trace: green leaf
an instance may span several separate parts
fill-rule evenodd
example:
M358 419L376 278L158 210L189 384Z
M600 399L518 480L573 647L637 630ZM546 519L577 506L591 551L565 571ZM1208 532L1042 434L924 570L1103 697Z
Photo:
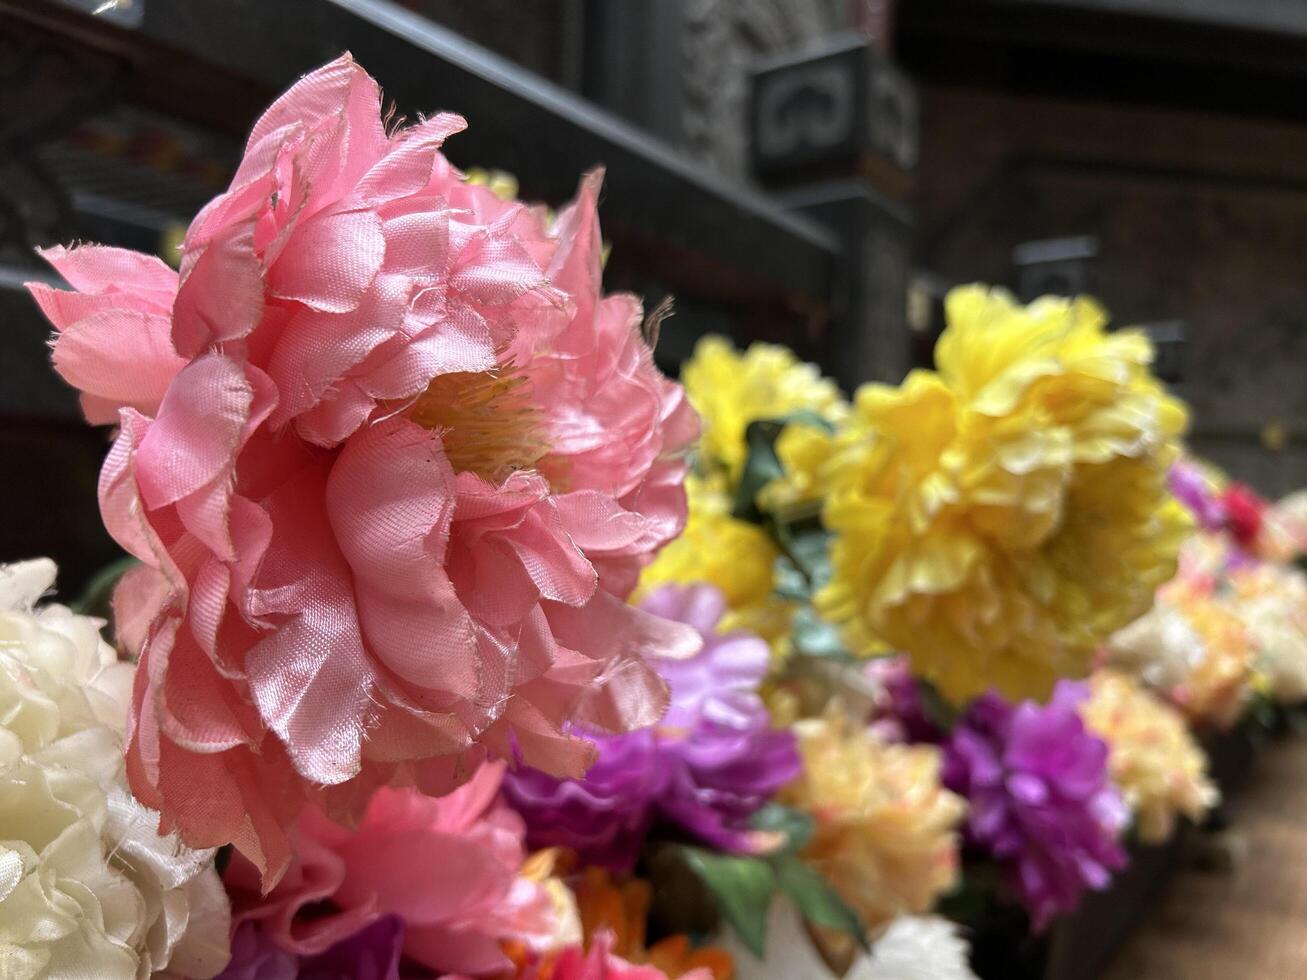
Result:
M72 610L78 614L95 616L106 619L111 618L111 605L112 593L118 582L127 572L140 563L138 559L130 556L125 556L110 563L95 573L78 599L70 605Z
M784 475L784 468L775 450L775 444L787 425L800 424L819 428L828 433L834 432L832 424L816 412L809 410L800 410L777 418L755 420L746 427L745 438L747 454L744 469L734 498L732 514L735 518L760 523L763 517L756 503L757 494L768 484Z
M811 817L802 811L773 802L765 805L753 815L749 823L755 829L784 835L785 842L775 853L784 853L798 850L805 846L811 838L813 829Z
M923 678L918 678L918 685L923 711L932 723L945 732L951 731L955 725L960 714L959 710L944 697L933 684Z
M818 925L843 931L853 935L864 948L869 947L864 927L857 915L839 896L820 874L794 854L786 854L773 861L779 886L791 899L808 920Z
M813 586L821 586L829 580L831 572L830 551L831 534L820 527L796 531L792 526L777 523L772 531L783 553Z
M793 620L792 633L796 650L802 654L815 657L847 657L848 653L838 628L817 616L810 606L805 606L798 609Z
M834 425L822 415L812 409L801 409L779 417L775 420L783 425L798 424L820 429L827 434L833 434L835 430Z
M682 854L688 866L698 874L713 895L723 917L730 923L744 945L760 959L764 958L768 909L777 884L772 867L765 861L757 858L723 855L692 847L682 847Z
M747 452L746 461L733 503L732 515L739 519L760 522L763 517L757 506L756 497L767 484L784 475L784 469L775 450L775 444L785 425L777 420L760 420L748 424L745 435Z

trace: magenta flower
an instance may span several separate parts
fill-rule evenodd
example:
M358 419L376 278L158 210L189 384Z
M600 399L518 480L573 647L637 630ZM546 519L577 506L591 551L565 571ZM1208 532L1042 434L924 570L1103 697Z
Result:
M863 670L872 691L871 727L880 737L892 742L925 743L937 744L943 740L944 732L928 715L920 682L911 672L910 662L906 656L898 654L871 660Z
M232 941L232 960L217 980L336 980L347 977L359 980L401 980L399 969L404 928L401 920L393 915L380 918L317 955L302 957L283 950L264 931L256 922L248 921L237 929Z
M1169 486L1173 495L1191 512L1199 526L1205 530L1214 531L1223 529L1227 521L1226 506L1221 496L1197 466L1186 460L1181 460L1172 465L1168 475Z
M1055 916L1073 910L1085 888L1103 890L1128 859L1118 840L1128 820L1128 809L1107 774L1108 745L1086 730L1075 706L1087 694L1083 685L1061 681L1047 706L1026 700L1015 707L993 692L974 702L945 744L945 785L968 798L970 807L966 829L967 843L990 854L1001 866L1005 884L1030 914L1034 929L1043 930Z
M768 669L770 651L765 641L745 633L719 634L713 631L725 611L725 600L715 588L702 585L685 588L669 585L649 596L641 606L648 613L694 626L705 638L701 653L687 660L656 660L653 664L671 688L671 706L658 729L615 737L595 737L600 757L583 780L560 780L524 767L505 780L505 798L527 818L529 841L533 847L561 845L577 850L586 861L619 870L631 868L650 825L659 819L718 849L748 853L762 848L766 838L748 827L749 818L800 771L800 761L791 732L774 729L756 688Z

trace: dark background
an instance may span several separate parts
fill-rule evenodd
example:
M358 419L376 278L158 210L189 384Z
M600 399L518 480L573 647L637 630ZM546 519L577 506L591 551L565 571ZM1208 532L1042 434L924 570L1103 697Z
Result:
M95 516L94 479L109 436L80 422L72 396L49 370L45 328L19 285L42 271L31 247L81 238L170 254L191 215L226 183L248 127L264 104L303 71L350 48L405 114L449 108L467 115L471 128L448 145L455 164L504 167L518 175L525 196L561 203L588 166L609 165L602 215L613 248L609 284L641 292L651 304L674 293L679 313L665 324L658 358L671 371L703 332L782 340L850 385L872 378L891 381L927 358L945 288L960 281L1092 289L1122 323L1148 323L1165 342L1169 376L1194 407L1193 447L1272 495L1307 484L1307 267L1307 5L1294 0L522 0L126 0L92 17L99 0L0 0L0 561L48 552L63 563L66 594L116 554ZM856 124L838 140L790 158L766 158L756 143L755 81L825 59L852 77ZM797 120L831 111L817 88L787 108Z

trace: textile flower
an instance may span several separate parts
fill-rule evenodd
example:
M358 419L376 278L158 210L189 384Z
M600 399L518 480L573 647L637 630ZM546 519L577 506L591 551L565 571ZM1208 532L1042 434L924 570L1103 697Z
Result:
M691 475L685 480L690 513L683 534L668 544L641 574L639 594L643 596L666 584L687 585L703 583L717 587L725 598L727 610L719 626L722 631L740 630L756 634L767 640L779 660L790 653L790 632L797 604L776 594L776 563L780 553L768 533L761 526L731 516L732 502L721 477L708 478Z
M533 869L525 854L523 821L497 797L505 764L492 762L483 764L466 784L442 798L427 797L410 788L383 787L375 792L356 830L347 830L331 822L316 808L305 809L298 824L298 850L289 871L268 895L261 895L258 871L246 858L235 856L225 875L238 922L254 922L280 948L299 957L317 956L388 914L404 922L403 955L433 970L475 976L495 976L512 966L501 945L510 939L538 952L561 949L581 938L571 895L557 879L548 877L549 864Z
M1271 548L1262 550L1271 552L1268 557L1288 564L1307 552L1307 491L1301 490L1290 494L1276 502L1264 515L1264 523L1272 528Z
M715 980L731 980L733 973L732 957L722 949L712 946L693 947L687 936L678 934L666 936L651 945L645 939L652 895L652 884L640 878L615 878L603 869L591 866L584 869L573 885L575 892L586 946L592 949L597 945L605 947L614 955L628 962L653 967L668 977L697 976L704 970ZM548 974L553 962L547 958L541 964L541 974Z
M434 795L450 790L485 757L518 755L543 771L579 776L592 760L593 744L565 733L570 722L616 732L655 722L666 704L665 689L644 656L693 653L694 631L657 620L625 603L641 568L684 523L683 450L696 427L680 388L659 375L639 331L641 308L633 295L601 296L597 173L584 179L577 200L547 226L540 213L463 181L438 150L464 121L446 113L389 133L383 127L378 84L347 56L303 77L257 121L230 189L203 209L186 232L179 274L146 255L92 246L43 253L76 291L30 287L56 329L54 364L83 394L90 418L121 427L100 479L100 509L111 535L145 565L122 582L115 599L124 642L141 653L127 763L133 791L196 846L232 842L274 883L291 859L286 832L310 798L341 818L356 818L374 786L403 781Z
M1221 501L1226 514L1226 526L1232 536L1240 547L1248 551L1254 551L1262 528L1263 512L1268 504L1250 487L1241 483L1232 483L1225 488Z
M232 939L232 961L218 980L353 980L401 980L399 969L404 929L403 922L394 915L378 919L358 932L341 940L318 955L299 957L281 948L253 921L242 923Z
M852 647L866 651L888 644L909 654L915 669L957 703L995 686L1011 696L1046 697L1058 676L1084 675L1097 644L1149 608L1154 589L1171 577L1188 519L1165 483L1185 421L1185 409L1149 374L1152 346L1140 331L1105 332L1105 313L1091 301L1045 298L1023 308L1001 292L965 286L947 297L948 326L936 347L937 372L915 371L897 388L869 384L861 388L825 473L832 487L822 518L834 536L831 581L817 596L825 616L845 626Z
M748 827L748 818L798 773L800 763L791 732L774 729L756 688L768 670L769 650L759 638L742 633L717 633L726 606L721 593L709 585L686 587L666 586L647 597L641 605L647 612L693 626L703 637L702 651L691 659L655 661L671 690L671 705L657 730L595 740L599 759L582 780L559 780L526 768L509 774L505 786L506 799L525 816L532 846L565 846L577 851L584 860L619 871L632 867L646 830L655 818L665 820L719 849L736 852L754 852L764 848L769 840Z
M1118 840L1129 816L1119 792L1109 779L1107 743L1087 729L1077 710L1087 693L1083 684L1060 682L1047 706L1028 701L1015 706L993 692L975 701L953 731L945 749L944 783L968 799L967 842L991 855L999 864L1006 886L1027 910L1036 931L1043 930L1056 915L1073 911L1084 889L1106 889L1113 872L1124 868L1128 859Z
M61 605L35 606L54 581L55 564L45 559L0 567L0 964L5 978L80 977L132 980L153 976L213 977L226 965L229 909L209 851L194 851L156 832L157 818L129 795L123 770L122 738L132 671L99 636L100 621L76 615Z
M1221 531L1226 525L1227 513L1216 477L1196 461L1189 459L1180 459L1173 464L1168 475L1170 489L1175 496L1192 514L1198 527L1207 531Z
M940 784L941 752L934 746L885 743L870 730L857 728L834 708L825 717L796 723L803 763L802 774L782 794L783 801L812 815L813 835L802 855L825 877L870 930L882 929L896 916L928 911L938 896L955 884L958 869L957 830L966 808L962 800Z
M1080 714L1087 728L1108 743L1108 771L1134 815L1139 838L1146 843L1161 843L1170 837L1180 814L1197 821L1217 802L1218 792L1208 777L1206 756L1196 743L1180 713L1158 699L1130 675L1105 668L1090 675L1088 697L1080 704Z
M1252 669L1273 699L1284 704L1294 704L1307 699L1307 577L1296 568L1264 562L1250 567L1232 569L1228 576L1232 611L1244 625L1253 651Z
M1250 694L1254 649L1248 627L1225 598L1179 578L1158 592L1158 604L1170 604L1185 617L1199 638L1200 644L1190 670L1176 685L1165 692L1193 721L1227 729L1238 720Z
M798 412L810 413L833 424L847 415L847 406L834 382L821 376L815 365L799 361L789 349L768 343L754 343L742 354L721 336L706 336L697 343L693 356L681 369L687 395L702 419L700 450L703 466L725 472L732 486L739 482L748 453L745 430L754 421L780 419ZM795 453L803 451L796 444Z
M858 955L846 971L834 971L823 959L807 931L799 910L787 899L778 897L772 900L768 913L766 957L761 961L734 938L729 944L736 966L734 980L772 980L776 978L811 980L950 980L976 980L968 964L968 946L955 923L936 916L904 915L893 920L867 953Z
M715 980L712 971L704 966L679 974L668 974L653 965L634 965L611 952L612 939L608 933L600 933L587 949L577 946L566 949L552 965L549 974L539 976L539 980ZM537 980L533 976L527 980Z
M901 656L875 658L865 666L864 674L870 687L872 697L871 726L886 742L937 743L942 741L944 733L929 716L921 688L917 680L911 673L908 658Z

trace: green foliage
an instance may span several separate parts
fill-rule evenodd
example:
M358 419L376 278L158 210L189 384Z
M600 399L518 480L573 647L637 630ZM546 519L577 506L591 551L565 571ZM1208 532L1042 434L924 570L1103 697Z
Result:
M745 436L747 452L745 465L733 504L733 517L757 523L765 523L765 517L757 505L757 494L770 482L784 476L784 468L775 449L777 441L788 424L801 424L816 427L828 432L833 432L833 426L817 412L802 410L773 419L757 420L747 426Z
M840 897L824 878L795 854L780 855L774 861L774 869L779 887L795 904L806 919L818 925L843 931L853 935L864 948L868 948L868 940L858 916Z
M699 876L711 892L723 916L730 924L746 947L760 959L764 957L768 909L777 885L776 875L768 862L760 858L726 855L688 846L681 849L684 860Z

